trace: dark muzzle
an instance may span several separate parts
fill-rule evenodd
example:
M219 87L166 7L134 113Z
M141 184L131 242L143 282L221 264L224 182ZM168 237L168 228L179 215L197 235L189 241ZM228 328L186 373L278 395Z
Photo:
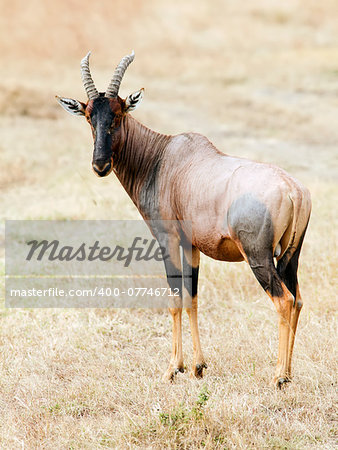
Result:
M92 165L92 167L94 171L98 176L103 177L109 174L111 170L111 162L109 159L108 161L105 159L96 159L98 160L93 160Z

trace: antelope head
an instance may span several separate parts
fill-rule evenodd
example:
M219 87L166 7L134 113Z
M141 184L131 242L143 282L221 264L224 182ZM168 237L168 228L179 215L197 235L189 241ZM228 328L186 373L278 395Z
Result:
M126 99L121 99L118 95L119 90L122 79L125 72L130 63L134 60L134 52L124 57L116 68L112 78L105 93L99 93L92 79L89 67L90 52L81 60L81 76L88 99L87 104L74 99L56 96L57 100L65 110L74 115L84 116L91 126L94 142L92 165L94 172L101 177L107 176L113 170L113 155L115 150L119 143L121 122L124 115L135 109L141 102L143 95L143 89L130 94Z

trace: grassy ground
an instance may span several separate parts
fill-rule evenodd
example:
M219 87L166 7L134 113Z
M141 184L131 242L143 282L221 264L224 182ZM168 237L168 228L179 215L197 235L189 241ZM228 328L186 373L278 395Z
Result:
M147 89L143 105L133 115L152 129L171 134L194 130L207 135L223 152L280 165L308 186L313 198L313 211L301 258L299 276L304 303L295 346L293 383L280 393L271 384L277 353L277 314L245 264L226 264L202 258L200 286L200 323L202 344L209 367L203 380L196 382L183 373L172 386L162 385L161 378L170 357L171 323L166 311L136 310L8 310L3 305L0 311L0 448L8 448L222 448L274 448L278 449L335 448L337 395L336 364L337 245L338 75L338 8L335 0L286 2L260 0L249 2L199 0L195 2L134 1L96 2L72 0L46 1L1 0L0 31L1 78L0 82L1 242L4 234L4 219L136 219L140 217L113 175L99 180L90 170L92 144L89 126L82 119L66 115L52 98L56 94L85 99L79 75L79 60L91 48L93 75L99 88L104 90L119 58L135 47L136 59L127 72L122 88L122 96L143 86ZM186 316L184 322L184 350L186 365L191 364L192 348ZM4 275L4 250L1 246L1 268Z

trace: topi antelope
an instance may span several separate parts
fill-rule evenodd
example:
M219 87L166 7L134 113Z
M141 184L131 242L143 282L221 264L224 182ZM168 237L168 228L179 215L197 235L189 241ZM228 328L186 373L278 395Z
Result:
M255 276L276 307L279 318L279 335L278 358L274 381L278 387L291 380L291 363L297 324L302 304L297 277L298 261L311 210L310 192L299 182L278 167L226 155L217 150L206 137L193 133L185 133L174 136L163 135L149 129L134 119L129 113L139 105L143 96L143 88L123 99L118 96L120 84L125 71L134 58L133 53L123 58L117 67L105 93L98 93L91 76L89 66L89 53L81 62L81 75L88 98L87 104L70 98L56 97L62 107L72 114L83 115L91 126L94 142L92 168L100 178L114 172L154 234L160 244L169 256L165 261L169 287L178 287L182 297L183 288L191 300L191 307L187 308L193 342L193 359L192 376L201 377L206 366L200 343L197 316L197 291L200 251L211 258L224 261L247 261ZM171 360L163 379L172 380L177 372L184 372L181 324L182 304L169 308L173 321L173 335ZM191 222L191 241L192 251L187 251L184 221ZM176 220L176 227L153 228L151 222L155 221ZM191 277L185 277L185 273L191 273Z

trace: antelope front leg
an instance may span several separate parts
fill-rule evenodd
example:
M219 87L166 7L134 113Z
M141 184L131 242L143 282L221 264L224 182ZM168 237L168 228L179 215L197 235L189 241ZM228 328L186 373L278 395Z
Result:
M178 292L179 296L174 296L169 298L170 304L169 311L170 311L173 321L172 352L169 366L163 377L163 381L172 381L178 372L184 372L182 341L182 274L179 242L177 238L167 235L161 236L158 240L160 244L165 250L166 257L164 261L167 276L167 280L172 293Z
M200 341L198 325L198 300L197 296L198 278L200 254L199 250L196 247L184 249L183 254L183 270L185 293L188 299L184 301L189 302L186 308L189 318L193 344L193 363L190 377L203 378L203 369L207 368L202 351Z
M182 345L182 308L169 308L173 321L173 326L172 347L172 351L171 358L169 366L167 370L163 376L163 381L173 381L175 375L179 372L184 372L183 356Z

